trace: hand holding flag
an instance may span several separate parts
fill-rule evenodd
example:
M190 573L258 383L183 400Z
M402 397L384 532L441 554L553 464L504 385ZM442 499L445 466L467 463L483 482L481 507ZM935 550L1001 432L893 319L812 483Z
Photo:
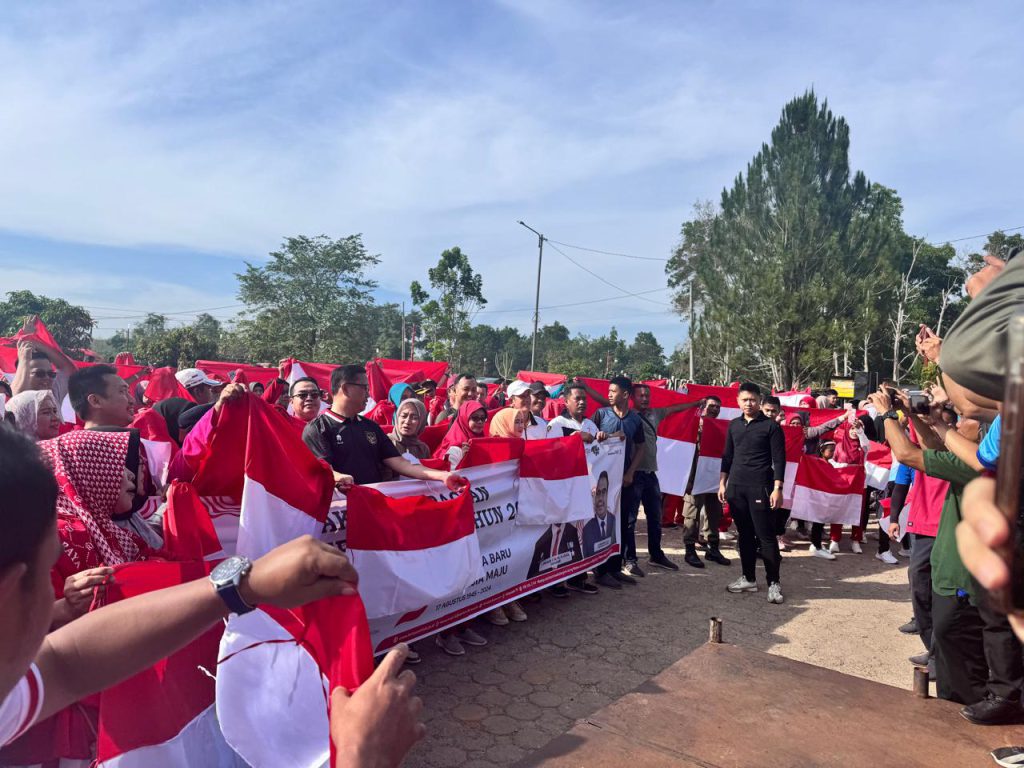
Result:
M246 603L253 606L267 604L282 608L291 608L330 596L357 594L358 575L348 559L337 549L306 535L282 545L255 561L250 573L240 586L240 593Z

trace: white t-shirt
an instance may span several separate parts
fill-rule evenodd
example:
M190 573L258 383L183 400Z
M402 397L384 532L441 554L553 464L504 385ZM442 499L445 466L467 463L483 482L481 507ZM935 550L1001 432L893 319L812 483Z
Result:
M524 432L524 438L528 440L545 439L549 437L547 427L547 422L538 416L532 416L534 424L528 425Z
M0 704L0 746L5 746L20 736L34 724L40 713L43 701L43 683L38 668L33 663L27 673L6 696Z
M570 430L574 432L583 432L596 437L599 431L595 423L591 420L585 417L580 422L567 415L563 414L556 417L548 422L547 429L549 437L562 437L563 433L559 430Z

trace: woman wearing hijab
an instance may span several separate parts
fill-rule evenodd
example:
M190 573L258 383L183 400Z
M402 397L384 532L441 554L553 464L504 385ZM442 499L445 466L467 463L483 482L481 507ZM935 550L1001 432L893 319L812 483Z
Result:
M182 433L179 421L182 414L187 410L196 405L193 401L178 397L172 397L156 403L152 410L164 418L170 437L181 447L184 437Z
M24 391L9 399L6 404L6 411L14 415L16 429L34 442L51 439L58 436L61 424L59 408L51 391L47 390Z
M134 531L120 527L114 519L131 515L135 503L135 479L127 467L133 436L133 431L106 431L79 430L39 443L40 451L54 473L59 489L57 500L57 531L62 551L51 572L56 601L54 607L52 628L56 628L86 614L93 600L94 591L108 579L115 566L152 557L155 550ZM0 765L54 764L81 761L87 766L95 756L93 746L97 724L97 698L88 698L35 725L0 754Z
M393 430L387 435L399 452L407 458L413 458L419 461L431 457L431 449L418 437L426 426L427 416L426 408L420 399L413 397L402 401L397 405L393 421ZM398 479L398 475L385 466L382 473L386 481Z
M452 471L456 469L468 449L471 440L484 437L487 418L487 410L476 400L469 400L461 405L456 414L455 419L451 427L445 435L434 454L434 458L444 458L448 460Z

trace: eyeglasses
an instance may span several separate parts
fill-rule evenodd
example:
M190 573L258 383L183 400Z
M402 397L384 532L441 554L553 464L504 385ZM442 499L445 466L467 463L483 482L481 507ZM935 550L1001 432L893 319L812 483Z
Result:
M303 400L318 400L322 398L321 392L317 390L309 390L294 393L291 397Z
M487 415L483 414L475 413L469 417L469 421L474 422L485 422L487 419Z
M57 375L57 372L53 370L41 370L37 369L31 371L31 375L35 377L40 378L47 377L45 378L55 379Z

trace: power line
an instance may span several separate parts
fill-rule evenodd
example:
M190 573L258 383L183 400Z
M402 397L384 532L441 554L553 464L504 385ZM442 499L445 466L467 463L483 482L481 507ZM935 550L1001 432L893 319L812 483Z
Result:
M935 245L951 244L953 243L977 239L984 237L988 237L995 232L1003 232L1001 233L1011 232L1024 229L1024 225L1014 227L997 229L992 232L972 236L960 237L955 239L945 240L941 242L931 243Z
M672 306L670 303L662 302L647 298L640 293L630 292L623 289L587 268L566 254L553 244L551 247L576 266L612 288L627 296L637 297L644 301L662 306Z
M592 300L539 307L540 310L545 310L556 309L603 303L609 301L615 301L630 297L628 296L611 296ZM486 313L504 313L527 312L534 312L533 307L529 308L481 310L477 314ZM629 296L640 296L671 290L667 287L665 287L632 294Z
M151 311L141 314L126 315L111 319L127 319L139 317L145 317L151 314L162 315L180 315L197 314L209 311L238 308L246 305L240 304L236 304L180 311ZM87 309L94 309L112 311L123 311L128 308L122 307L117 308L85 305L80 305Z
M606 255L615 256L638 260L666 262L670 259L656 257L640 256L617 252L608 251L581 246L553 240L547 239L547 242L578 250Z

